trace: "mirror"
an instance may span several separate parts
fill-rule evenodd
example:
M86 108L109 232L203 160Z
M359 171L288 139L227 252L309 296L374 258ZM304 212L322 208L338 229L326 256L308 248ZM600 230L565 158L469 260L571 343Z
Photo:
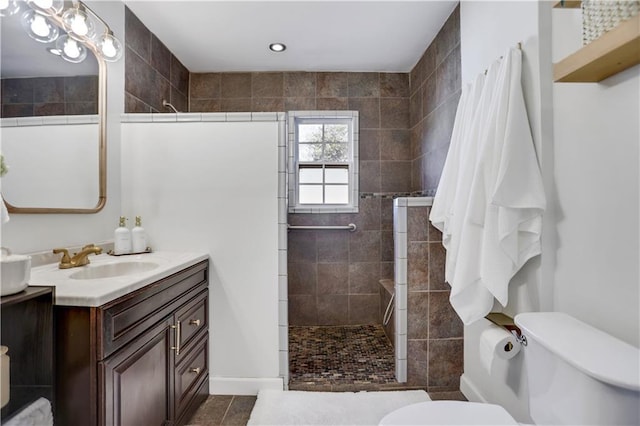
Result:
M106 202L106 74L104 60L87 45L88 55L82 63L74 64L50 53L47 49L55 47L55 42L46 44L31 39L21 25L22 11L15 15L0 18L1 43L0 74L2 81L2 102L0 132L2 153L9 168L9 173L2 177L2 195L10 213L95 213L101 210ZM23 11L29 8L21 1Z

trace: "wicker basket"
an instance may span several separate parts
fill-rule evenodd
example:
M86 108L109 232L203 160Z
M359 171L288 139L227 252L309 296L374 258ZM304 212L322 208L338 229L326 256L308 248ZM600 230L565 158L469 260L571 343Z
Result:
M583 44L586 45L598 38L604 33L612 29L622 22L638 14L640 10L640 0L582 0L582 7Z

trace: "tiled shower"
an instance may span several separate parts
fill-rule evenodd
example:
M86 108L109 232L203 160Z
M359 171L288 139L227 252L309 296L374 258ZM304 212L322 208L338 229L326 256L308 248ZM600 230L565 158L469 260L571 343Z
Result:
M288 221L291 225L357 225L357 232L337 230L291 230L288 236L288 320L290 326L326 326L381 325L384 310L379 281L394 278L393 199L399 197L430 195L434 193L445 158L460 90L459 6L454 11L410 73L344 72L277 72L189 73L160 41L128 10L127 16L125 112L163 112L162 98L172 102L180 111L199 112L268 112L298 110L358 110L360 119L359 162L360 180L359 214L289 214ZM457 389L457 383L449 378L455 376L462 364L462 349L439 348L440 341L428 348L421 336L408 346L408 366L417 375L409 383L425 387L431 384L439 390ZM442 311L448 315L448 298L434 293L426 304L422 303L410 317L411 321L436 323L450 320L449 316L437 317ZM439 371L447 377L442 380L427 380ZM421 261L428 264L428 255Z

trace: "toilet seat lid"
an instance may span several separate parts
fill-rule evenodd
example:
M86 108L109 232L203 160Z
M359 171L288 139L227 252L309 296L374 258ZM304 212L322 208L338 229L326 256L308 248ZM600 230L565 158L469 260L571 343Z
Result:
M382 426L401 425L519 425L503 407L492 404L461 401L429 401L406 406L389 413L378 424Z

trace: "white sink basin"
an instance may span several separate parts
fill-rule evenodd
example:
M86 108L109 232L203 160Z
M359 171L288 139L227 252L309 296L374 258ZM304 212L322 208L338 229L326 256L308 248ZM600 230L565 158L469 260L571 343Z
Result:
M131 262L125 262L111 263L85 267L69 275L69 279L81 280L85 280L106 278L123 276L136 274L153 270L159 267L159 264L154 262L138 261Z

